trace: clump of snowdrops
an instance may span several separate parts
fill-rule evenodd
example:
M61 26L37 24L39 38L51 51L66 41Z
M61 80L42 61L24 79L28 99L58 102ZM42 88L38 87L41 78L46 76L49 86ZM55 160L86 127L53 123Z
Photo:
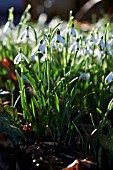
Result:
M113 115L113 69L112 65L113 61L113 40L111 23L106 23L101 28L101 21L95 25L93 27L88 33L86 33L79 29L77 29L73 22L73 17L70 11L70 14L68 24L57 19L53 19L48 25L38 22L34 25L29 22L29 10L30 6L28 6L24 12L18 25L14 27L14 19L13 10L9 9L9 17L7 22L0 30L0 34L1 38L0 43L0 53L1 61L6 56L14 62L16 75L18 79L19 88L17 98L15 98L16 86L11 80L7 80L4 85L11 94L11 106L18 110L17 106L20 101L21 105L21 113L22 111L24 121L30 123L37 136L50 138L55 143L62 144L65 148L73 144L77 146L80 151L84 151L84 154L93 154L101 164L100 155L102 156L103 150L107 150L110 158L108 163L112 163L113 145ZM103 132L106 127L107 132ZM79 148L79 143L83 146ZM3 74L5 71L1 70Z

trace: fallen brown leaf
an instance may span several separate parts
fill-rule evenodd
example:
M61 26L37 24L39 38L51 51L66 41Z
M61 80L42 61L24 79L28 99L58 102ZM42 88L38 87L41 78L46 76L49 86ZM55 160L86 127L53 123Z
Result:
M74 162L67 167L62 170L103 170L100 168L94 163L90 160L88 159L82 159L84 160L80 159L76 159Z
M5 80L10 79L14 81L14 83L17 83L18 82L15 72L15 67L13 62L7 57L4 58L4 59L0 61L0 66L6 70L8 72L4 75L1 75L1 77Z

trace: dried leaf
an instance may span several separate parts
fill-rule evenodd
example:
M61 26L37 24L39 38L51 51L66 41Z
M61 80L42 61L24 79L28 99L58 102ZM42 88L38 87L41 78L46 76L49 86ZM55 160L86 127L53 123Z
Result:
M84 160L80 159L77 159L71 164L67 167L62 170L76 170L74 169L79 170L101 170L101 168L100 168L88 158L89 159L82 159Z
M18 80L17 79L15 72L15 67L13 62L7 57L4 58L4 59L0 61L0 66L6 70L7 72L7 74L3 75L1 75L2 78L6 80L6 79L10 79L14 81L16 84Z
M92 24L86 21L80 21L82 22L75 20L74 22L75 26L77 26L82 30L86 32L91 30L92 28Z

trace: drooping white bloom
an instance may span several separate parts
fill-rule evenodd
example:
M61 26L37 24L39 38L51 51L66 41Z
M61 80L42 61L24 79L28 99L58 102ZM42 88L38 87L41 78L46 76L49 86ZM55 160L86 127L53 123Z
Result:
M19 52L17 56L16 56L14 60L14 64L18 64L23 60L24 60L28 63L29 63L28 58L20 52Z
M12 30L14 28L14 24L9 20L8 20L5 25L3 31L5 34L7 32L8 28Z
M74 27L74 25L72 25L71 29L70 27L72 36L76 36L77 37L78 36L78 32L77 31Z
M37 55L36 54L39 50L41 53L45 53L45 44L44 46L42 39L39 44L32 50L32 52L31 56Z
M33 52L32 50L32 55L31 56L32 60L35 60L37 62L41 61L39 62L43 63L47 58L47 48L45 46L44 49L41 47L39 48L42 48L42 52L41 49L38 48L37 51L35 48ZM42 57L39 59L39 56L37 54L38 51L42 53L41 54ZM37 47L37 46L36 45L36 47Z
M86 40L86 44L90 44L91 46L91 44L98 45L99 41L93 34L92 32L87 38Z
M47 52L45 52L45 53L40 60L41 64L42 63L47 59Z
M103 36L102 36L99 42L99 44L102 51L105 47L105 43L103 39Z
M75 43L71 45L69 49L69 53L74 52L78 51L77 50L82 54L84 53L84 49L83 48L80 44L79 42L79 38L78 38Z
M58 29L57 33L53 38L50 44L52 48L52 45L53 47L56 42L61 43L62 43L63 47L66 43L64 39L60 34L60 31Z
M113 81L113 72L111 72L106 76L105 80L105 84L108 84Z
M18 41L21 42L23 42L27 40L35 41L35 39L31 31L32 30L28 30L30 29L28 25L25 30L24 30L20 36Z
M63 30L61 33L61 35L65 37L68 33L72 35L74 37L78 37L78 33L74 26L74 23L71 28L68 28L68 26L64 29Z

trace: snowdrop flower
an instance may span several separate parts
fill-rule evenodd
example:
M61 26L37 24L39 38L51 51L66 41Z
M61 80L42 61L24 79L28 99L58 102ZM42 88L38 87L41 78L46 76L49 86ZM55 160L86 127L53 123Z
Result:
M93 34L92 32L87 38L86 41L86 45L88 43L92 45L92 44L97 45L98 45L99 41L100 40L96 39L94 35Z
M99 43L101 49L102 51L105 47L105 43L103 39L103 37L102 35Z
M78 36L78 32L77 31L74 27L74 23L71 28L70 27L72 36L76 36L77 37Z
M21 49L20 51L17 56L16 56L14 60L14 64L18 64L24 59L28 64L29 62L26 56L22 54Z
M8 28L11 30L14 28L14 24L9 20L8 20L5 25L3 31L5 34L7 32Z
M29 27L28 25L21 35L19 39L19 42L23 41L23 42L27 40L35 41L35 39L31 31L30 32Z
M60 30L58 30L57 33L53 38L50 44L52 46L54 46L56 42L61 43L62 43L63 47L66 43L64 39L60 34Z
M105 84L108 84L113 81L113 72L112 72L108 74L105 79Z
M75 41L77 42L72 45L71 46L69 50L69 53L73 52L71 51L77 52L75 51L80 50L82 53L83 49L80 45L79 42L79 38Z
M32 50L32 52L31 56L32 56L36 55L37 51L40 51L41 53L45 53L45 44L44 46L42 39L39 44Z
M44 24L47 20L47 14L45 13L41 13L38 19L38 24Z
M34 61L39 62L39 55L38 57L37 52L41 52L41 56L42 56L40 60L41 64L42 63L47 59L47 48L42 44L40 44L36 46L33 50L31 56L32 60L36 60Z
M71 28L68 28L68 27L62 31L61 35L64 36L66 36L69 32L73 37L77 37L78 36L78 32L77 31L74 27L74 23Z
M83 73L79 76L79 80L82 80L80 79L84 80L89 81L89 74L87 73Z

